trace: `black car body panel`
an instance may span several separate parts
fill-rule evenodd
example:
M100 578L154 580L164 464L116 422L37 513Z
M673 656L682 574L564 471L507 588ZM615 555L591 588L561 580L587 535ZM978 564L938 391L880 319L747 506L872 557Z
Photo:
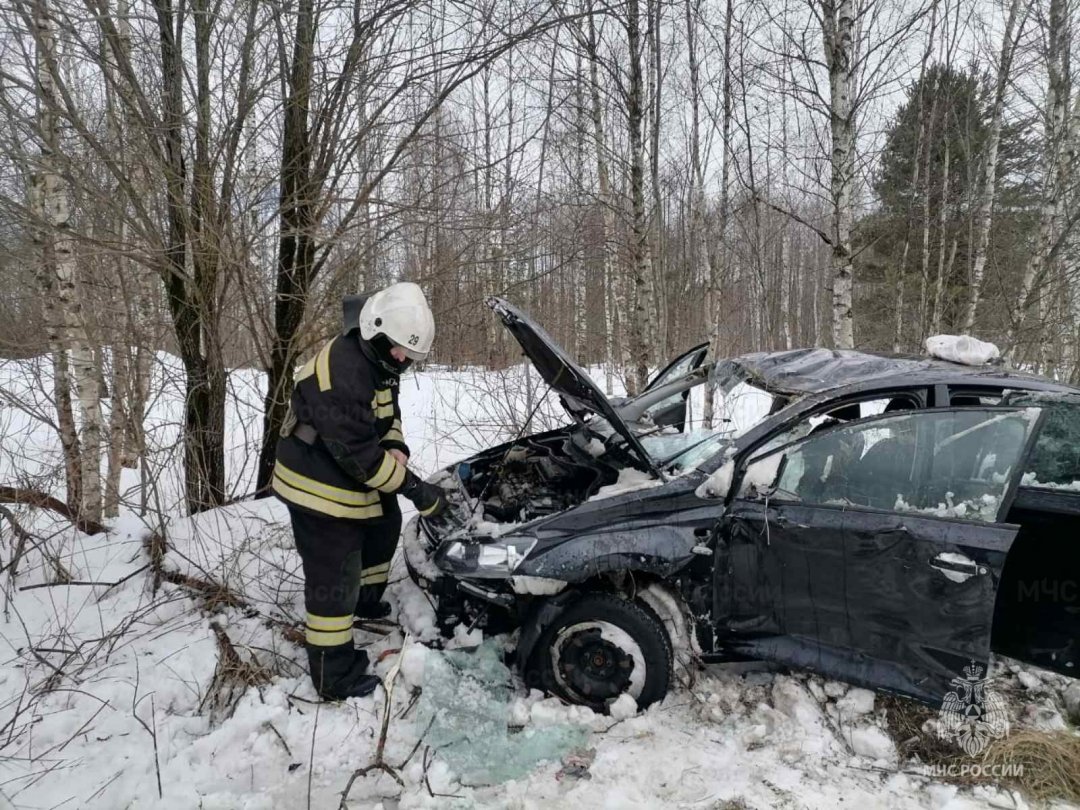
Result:
M1024 590L1035 576L1074 577L1080 543L1067 544L1063 534L1080 528L1080 493L1020 487L1020 473L1043 423L1037 408L1009 404L1010 392L1031 398L1080 395L1078 389L995 366L969 367L938 360L817 349L750 356L717 362L710 375L722 388L725 373L774 395L771 414L737 437L718 436L707 459L689 470L670 469L602 498L596 495L635 469L655 470L662 462L649 457L635 427L619 419L628 401L607 401L585 373L538 327L507 303L491 303L575 418L575 424L492 448L442 473L464 511L493 519L448 531L423 524L425 554L443 574L437 586L412 570L415 578L438 595L443 628L458 620L520 630L519 653L526 659L543 626L582 588L617 588L630 595L650 583L660 583L681 602L705 660L765 659L938 704L970 662L986 667L991 647L1070 675L1080 671L1080 595L1051 606L1024 603ZM781 482L796 457L806 466L816 442L893 431L902 438L901 425L917 432L932 469L911 477L942 510L888 500L853 502L791 500L748 486L750 465L781 455L774 481ZM864 448L849 458L852 492L872 491L875 457L902 458L903 446L885 444L874 454ZM727 464L732 470L726 497L702 498L696 493L708 476ZM603 453L590 452L592 413L606 421L622 441L608 442ZM1073 573L1054 571L1038 531L1051 531ZM903 401L905 411L868 417L858 414L861 401ZM705 346L698 346L671 363L675 377L700 365ZM1018 615L1047 628L1037 633L1014 631ZM674 415L666 424L680 428L686 416L665 401L660 409ZM826 421L823 432L796 430L814 419ZM953 508L954 494L966 508L967 487L975 513ZM481 556L508 561L504 567L479 565ZM955 421L955 433L925 442ZM1011 440L1000 439L1002 426L1011 426Z
M695 559L694 548L703 544L716 523L716 508L694 495L695 483L686 479L680 479L654 489L651 497L647 488L588 502L564 514L545 521L531 532L539 539L536 546L515 572L522 575L547 577L573 583L585 581L603 573L625 571L648 572L665 578L674 575ZM679 522L673 522L670 515L678 513Z
M718 647L741 656L765 659L833 674L843 673L846 680L908 694L928 702L941 701L950 683L971 660L986 661L998 582L1016 526L973 527L951 521L780 504L737 503L725 518L724 540L718 547L715 611ZM945 549L971 558L985 572L962 583L951 582L927 563ZM759 542L768 525L768 544Z

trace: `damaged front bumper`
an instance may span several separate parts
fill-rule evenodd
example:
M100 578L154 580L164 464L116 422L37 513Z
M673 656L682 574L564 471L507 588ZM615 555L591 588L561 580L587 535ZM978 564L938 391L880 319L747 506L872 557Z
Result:
M520 625L528 611L532 597L553 595L567 587L564 581L528 576L516 576L512 573L536 543L535 538L491 538L489 543L464 537L439 541L428 535L419 518L414 518L405 526L402 537L403 557L412 580L433 599L438 627L444 636L450 637L458 624L483 628L491 632L502 632Z
M524 621L538 597L551 597L563 591L568 583L560 579L513 574L516 568L536 544L536 538L515 537L471 538L465 535L439 540L433 537L416 516L404 528L402 539L403 555L409 573L414 582L433 599L437 625L444 636L452 636L454 627L462 623L469 627L480 627L492 633L512 630Z

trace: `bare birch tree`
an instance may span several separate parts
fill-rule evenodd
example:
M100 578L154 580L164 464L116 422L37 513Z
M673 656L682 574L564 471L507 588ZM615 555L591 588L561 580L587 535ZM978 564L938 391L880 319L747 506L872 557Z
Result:
M835 348L854 348L852 297L854 271L852 257L852 230L854 221L855 115L854 100L855 86L855 13L854 0L822 0L820 14L826 65L828 69L830 94L831 173L830 190L832 209L832 337Z
M1025 0L1009 0L1006 21L997 62L989 134L983 159L983 171L982 186L976 219L976 243L973 257L969 290L960 329L965 333L970 333L974 328L983 284L992 224L998 176L998 157L1004 113L1005 101L1013 58L1027 15L1028 7Z
M1066 156L1067 144L1067 123L1072 85L1069 73L1072 26L1071 0L1050 0L1048 14L1040 16L1046 45L1047 84L1042 112L1044 133L1043 138L1042 185L1038 229L1034 246L1025 265L1016 298L1015 307L1005 338L1005 351L1013 354L1016 349L1016 336L1027 314L1030 296L1038 280L1046 277L1051 246L1061 227L1061 215L1066 183L1070 169ZM1040 334L1042 329L1035 329L1035 342L1044 345Z
M54 383L61 412L60 421L63 447L68 455L69 483L77 481L77 489L68 495L85 518L97 522L101 520L103 500L101 468L103 431L101 402L100 373L84 322L81 294L77 287L76 258L68 190L64 182L60 111L61 103L57 82L60 71L57 53L56 26L47 0L36 0L33 6L33 36L36 53L36 75L38 95L38 128L40 136L40 161L32 196L37 205L42 224L40 232L42 292L48 300L45 309L54 357ZM79 406L81 429L76 442L73 421L68 413L68 387L73 384Z

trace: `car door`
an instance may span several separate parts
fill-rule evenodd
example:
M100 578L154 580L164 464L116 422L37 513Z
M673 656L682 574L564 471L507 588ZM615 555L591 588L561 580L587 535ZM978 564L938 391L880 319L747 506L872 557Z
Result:
M643 393L652 390L675 380L693 371L702 365L708 349L708 343L702 343L675 358L650 380ZM653 405L647 412L654 424L658 426L673 426L681 432L685 429L688 401L690 392L687 390Z
M829 676L938 703L971 661L985 669L988 663L995 598L1004 564L1018 527L1001 522L1015 489L1040 411L1034 408L951 408L890 414L825 430L751 460L742 473L739 488L722 521L717 544L714 601L718 644L730 652L817 670Z

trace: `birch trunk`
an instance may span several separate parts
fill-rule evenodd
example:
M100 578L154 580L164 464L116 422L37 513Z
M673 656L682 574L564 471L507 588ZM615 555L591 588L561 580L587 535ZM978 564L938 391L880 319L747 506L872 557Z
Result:
M130 236L126 206L118 188L114 227L119 251L115 261L118 291L125 308L123 332L112 342L111 407L109 416L103 512L106 517L117 517L119 509L121 472L124 468L135 469L143 450L143 422L147 397L151 355L150 336L143 325L153 319L150 310L153 299L149 273L126 258L125 253L129 248ZM131 98L123 98L123 90L117 89L106 95L109 135L117 154L125 156L126 172L136 193L145 193L146 185L141 165L136 156L146 154L136 136L139 127L131 120ZM116 10L116 41L104 37L103 47L107 56L105 70L112 72L116 65L130 63L131 51L130 5L128 0L119 0ZM123 78L118 70L112 78L114 88L125 88Z
M669 353L669 333L667 299L665 280L665 227L664 206L660 181L661 118L662 84L663 77L660 38L662 22L662 0L649 0L647 6L650 16L650 23L647 28L652 66L650 82L651 103L650 140L650 176L652 191L652 214L655 237L651 254L651 276L654 325L648 341L654 357L660 360L662 366Z
M853 96L854 90L854 0L823 0L822 7L823 38L830 85L831 172L830 191L833 212L832 279L833 284L832 307L832 335L835 349L848 349L854 346L852 310L853 285L852 234L853 221L854 135Z
M1019 34L1016 30L1021 0L1010 0L1009 8L998 62L995 89L987 138L982 189L977 212L976 237L968 295L961 326L963 334L970 333L974 328L985 270L996 190L998 154L1003 118L1004 104L1012 59Z
M787 268L789 259L788 242L788 237L786 233L781 233L780 240L779 278L780 297L778 317L781 328L782 349L789 350L793 348L790 308L790 280Z
M128 287L132 293L126 296L128 325L134 347L134 361L129 367L129 377L126 389L125 426L126 433L120 460L121 466L127 469L137 469L146 449L144 423L154 356L155 324L155 303L159 298L152 274L144 268L125 261L134 276L134 283ZM119 44L125 63L131 63L131 0L119 0L117 5ZM122 134L127 149L136 154L146 154L145 143L134 114L133 104L126 103ZM137 193L148 187L146 170L140 160L132 160L130 170L131 182ZM125 246L128 242L127 219L124 216L121 244Z
M709 330L710 356L714 359L719 358L721 349L722 309L722 272L726 264L727 224L729 204L730 156L731 130L733 109L731 87L730 54L732 36L733 0L726 0L723 35L722 117L721 124L721 157L722 165L716 242L708 254L708 282L705 299L706 315L706 325ZM709 429L713 425L715 413L714 389L712 385L707 385L703 418L705 427Z
M932 54L937 26L937 2L931 7L931 21L917 83L918 90L917 107L919 114L919 127L917 132L914 157L912 164L912 177L910 186L914 195L919 183L922 156L927 134L927 118L924 114L924 81L927 67ZM911 206L909 205L905 218L905 234L899 266L895 270L895 311L893 345L893 352L900 352L903 347L903 336L905 293L905 276L911 240Z
M1017 295L1016 306L1005 340L1005 353L1012 355L1016 347L1018 331L1022 328L1036 281L1048 271L1048 257L1058 224L1068 165L1063 161L1066 142L1067 114L1071 89L1068 72L1071 24L1068 0L1050 0L1048 23L1046 34L1048 46L1047 59L1048 72L1045 104L1043 112L1045 132L1044 138L1043 183L1040 207L1040 217L1035 246L1027 260Z
M933 154L933 148L927 148L924 155L922 202L922 232L920 254L918 317L916 328L917 341L920 345L924 338L930 310L929 302L930 278L929 274L930 260L931 208L931 165ZM934 91L934 97L930 107L927 134L927 142L933 145L938 103L938 93Z
M939 244L937 268L931 295L931 302L928 335L940 333L942 312L945 272L946 271L947 217L948 207L947 203L950 183L950 171L951 153L949 140L946 136L945 150L943 164L943 173L941 199L939 206Z
M643 118L644 114L644 87L642 67L641 21L639 0L628 0L626 26L629 51L629 81L627 93L627 120L630 155L630 185L631 219L630 250L631 276L634 292L633 310L628 331L634 384L634 393L643 390L648 381L650 352L650 315L653 309L651 271L648 247L649 232L645 207Z
M575 56L574 96L575 134L576 138L574 160L574 165L579 185L575 196L579 211L585 211L583 196L580 191L584 184L586 175L585 160L587 152L587 117L584 96L584 68L580 51ZM587 363L589 359L588 296L588 275L586 262L582 259L577 261L574 282L576 357L581 363ZM549 76L548 115L549 120L555 85L556 57L557 50L553 49ZM580 254L584 257L583 242L579 239L577 248Z
M37 0L34 7L36 66L39 100L38 122L41 140L41 163L37 195L44 224L42 274L48 280L44 292L55 300L51 315L59 329L54 350L62 354L70 353L70 358L56 363L61 376L54 382L58 389L68 387L68 370L79 405L81 432L77 442L80 480L78 505L80 516L99 523L102 515L102 487L101 464L103 427L99 368L87 335L80 296L76 286L76 261L71 227L68 194L61 176L61 131L57 111L61 102L55 80L58 71L55 25L45 0ZM73 447L69 437L64 446Z
M691 278L695 280L700 278L704 281L706 292L704 299L704 324L708 327L712 320L713 288L708 261L708 241L705 231L705 215L704 174L701 157L700 134L700 68L697 55L696 21L697 13L696 0L685 0L684 6L687 49L689 64L691 130L690 135L691 185L689 202L691 229L689 244L691 271ZM714 408L712 385L706 385L703 419L703 428L711 428Z
M110 387L111 397L111 408L108 425L108 439L106 455L106 473L104 490L103 513L105 517L114 518L118 515L120 498L120 481L125 440L127 435L126 427L127 417L124 390L128 386L129 368L127 347L116 341L112 347L112 371Z
M614 369L617 361L622 362L622 351L616 359L614 312L619 303L618 294L615 289L613 241L614 237L614 209L608 165L602 106L600 92L598 43L591 1L587 7L590 108L601 212L602 234L602 287L604 298L604 321L605 391L610 396L614 389Z
M58 309L54 274L51 269L53 260L51 238L45 225L44 194L44 173L37 172L30 190L30 206L35 221L39 223L35 230L34 239L41 256L38 266L38 281L42 295L42 308L44 325L51 358L54 406L57 414L57 424L64 461L67 505L77 513L82 500L82 460L71 395L71 379L67 353L64 346L62 317Z

